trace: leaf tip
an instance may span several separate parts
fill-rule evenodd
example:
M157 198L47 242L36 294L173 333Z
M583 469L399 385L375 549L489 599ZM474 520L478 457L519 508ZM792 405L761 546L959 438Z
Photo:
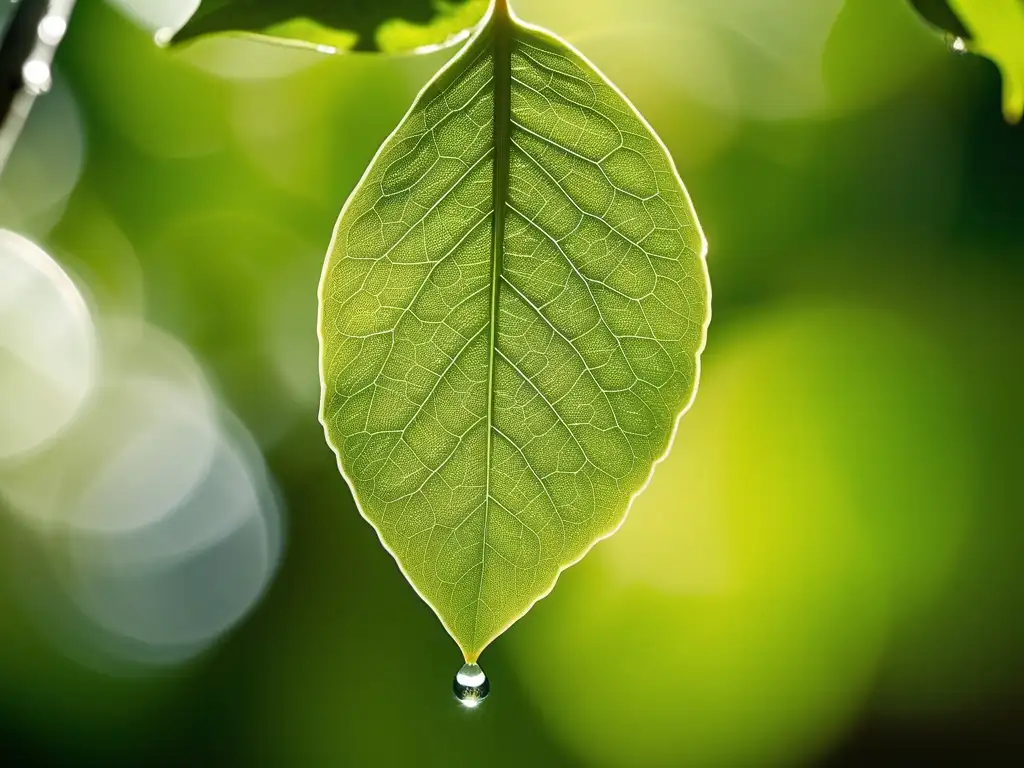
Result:
M1020 78L1014 77L1010 72L1003 72L1004 82L1003 111L1006 121L1013 125L1019 125L1024 115L1024 75Z

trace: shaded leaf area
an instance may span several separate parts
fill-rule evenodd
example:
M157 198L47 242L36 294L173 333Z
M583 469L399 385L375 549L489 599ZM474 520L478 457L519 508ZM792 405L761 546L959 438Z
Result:
M1024 115L1024 0L910 0L922 17L931 24L959 38L965 50L991 59L999 69L1003 80L1003 112L1009 122L1018 123Z
M692 205L664 146L627 100L574 49L550 35L497 15L428 87L381 151L341 213L321 285L322 422L359 506L418 593L430 604L470 661L553 587L561 570L580 559L597 540L613 533L669 446L677 419L695 392L710 303L702 235Z
M910 3L921 16L925 20L936 28L965 39L970 39L970 32L964 25L954 10L950 7L949 0L909 0Z
M175 36L174 42L179 43L212 33L244 31L297 42L329 46L344 50L398 53L444 44L479 21L487 7L487 0L204 0L195 14Z

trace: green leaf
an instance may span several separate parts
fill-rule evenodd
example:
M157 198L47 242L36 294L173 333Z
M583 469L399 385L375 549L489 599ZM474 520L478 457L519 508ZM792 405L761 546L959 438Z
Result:
M952 35L966 39L970 37L970 33L963 24L955 12L950 8L948 0L910 0L911 4L921 17L925 19L931 25Z
M1024 114L1024 0L950 0L950 4L971 34L972 40L967 49L987 57L997 65L1003 78L1003 110L1007 120L1013 123L1019 122Z
M710 308L710 290L704 258L706 245L692 205L665 147L628 100L576 50L548 32L520 23L499 0L471 41L427 86L372 163L341 212L320 285L322 423L361 511L470 661L553 587L559 573L617 528L670 445L678 418L694 397Z
M992 60L1000 70L1004 85L1003 108L1006 119L1013 124L1019 122L1024 114L1024 0L909 0L922 17L931 24L955 37L957 49L985 56Z
M388 54L437 48L464 39L464 33L478 22L486 10L488 0L203 0L198 10L173 39L177 43L212 33L242 31L301 45L327 46L339 50L380 51Z

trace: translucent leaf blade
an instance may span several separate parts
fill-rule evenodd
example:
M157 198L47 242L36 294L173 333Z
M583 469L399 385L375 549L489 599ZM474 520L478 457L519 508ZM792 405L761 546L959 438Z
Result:
M628 101L582 56L556 37L496 12L467 46L429 85L380 151L341 213L321 283L322 422L361 510L416 590L432 607L470 661L551 589L560 572L618 527L670 444L677 420L695 394L710 305L704 239L691 204L665 147Z

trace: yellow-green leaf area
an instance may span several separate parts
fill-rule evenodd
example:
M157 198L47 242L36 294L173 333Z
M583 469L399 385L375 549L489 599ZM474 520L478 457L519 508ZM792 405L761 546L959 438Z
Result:
M419 595L431 606L470 661L553 587L559 573L616 529L670 446L678 418L694 397L711 304L704 238L686 191L663 144L625 97L576 50L549 33L518 22L499 0L468 45L427 87L381 150L341 212L322 277L320 322L323 425L358 505Z
M1024 115L1024 0L949 0L951 6L971 35L970 51L989 57L998 67L1003 79L1003 95L1004 113L1008 121L1018 123Z

